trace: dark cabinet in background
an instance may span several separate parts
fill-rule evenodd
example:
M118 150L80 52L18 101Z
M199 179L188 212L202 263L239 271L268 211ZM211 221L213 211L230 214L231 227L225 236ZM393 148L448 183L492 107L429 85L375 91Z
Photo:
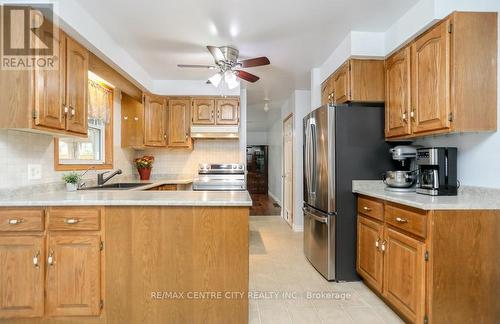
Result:
M247 147L247 189L250 193L263 194L267 194L268 190L268 145L251 145Z

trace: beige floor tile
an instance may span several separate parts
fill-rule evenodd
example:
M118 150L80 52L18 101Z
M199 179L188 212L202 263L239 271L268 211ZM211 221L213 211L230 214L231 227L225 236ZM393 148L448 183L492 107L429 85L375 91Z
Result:
M375 311L372 307L345 306L344 309L349 315L352 319L354 323L360 323L381 324L385 324L384 320Z
M250 313L251 323L309 323L313 324L318 323L353 324L402 323L401 319L361 282L336 283L326 281L314 268L303 255L302 242L302 233L296 233L279 217L250 217L250 227L253 232L250 244L256 245L252 251L256 253L250 255L250 290L255 293L278 292L280 296L269 299L261 298L255 298L250 301ZM312 293L331 293L326 296L313 296L318 298L310 298Z
M288 310L291 320L292 324L311 324L320 322L320 318L319 318L315 308L311 306L288 306Z
M266 305L260 305L259 303L259 307L260 319L262 324L292 324L291 319L287 309L284 304Z
M321 323L326 324L355 324L352 319L347 312L340 307L330 306L324 306L320 307L316 307L317 313L319 318L321 319Z

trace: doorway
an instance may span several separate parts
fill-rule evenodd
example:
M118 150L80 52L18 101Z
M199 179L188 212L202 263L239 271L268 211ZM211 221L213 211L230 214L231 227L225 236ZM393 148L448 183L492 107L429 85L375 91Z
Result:
M282 174L283 182L282 180L283 188L283 209L282 216L292 227L293 221L293 210L294 206L293 199L293 185L294 181L293 176L293 114L290 114L284 119L283 124L283 153L282 164L283 176Z

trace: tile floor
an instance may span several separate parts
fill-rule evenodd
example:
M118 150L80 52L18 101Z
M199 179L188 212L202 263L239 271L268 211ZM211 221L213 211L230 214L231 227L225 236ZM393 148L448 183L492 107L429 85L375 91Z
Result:
M311 324L320 323L352 324L357 323L381 324L404 323L401 319L361 282L339 283L328 282L311 266L305 258L302 251L302 233L293 232L283 219L278 216L252 216L250 220L250 286L251 296L249 310L249 323L273 324L286 323L298 324L303 323Z

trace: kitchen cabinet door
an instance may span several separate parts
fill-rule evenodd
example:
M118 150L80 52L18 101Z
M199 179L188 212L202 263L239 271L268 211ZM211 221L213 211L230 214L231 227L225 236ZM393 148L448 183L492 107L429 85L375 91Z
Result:
M191 147L190 128L190 99L170 99L168 105L169 120L168 135L168 147Z
M339 104L344 103L350 100L350 75L349 70L350 66L350 62L349 60L341 66L334 74L334 89L335 95L334 102Z
M47 23L42 26L41 32L44 33L45 38L48 42L52 42L56 45L54 49L59 51L57 56L58 60L55 63L54 69L34 69L35 77L34 93L35 111L35 117L34 121L35 127L46 127L61 130L65 130L65 117L63 101L64 100L65 64L65 55L66 41L61 30L53 29L53 25Z
M44 308L44 241L43 237L33 236L6 236L0 238L0 318L21 317L38 317L43 316Z
M409 121L410 115L411 96L410 75L411 68L410 55L411 51L409 47L405 47L391 56L386 61L386 65L385 72L386 76L385 81L386 81L385 108L385 137L391 137L409 135L411 134L411 125Z
M239 125L239 101L235 99L216 99L215 104L216 102L216 114L217 112L216 123L218 125Z
M101 275L100 236L96 235L52 235L48 235L47 274L47 305L46 310L48 316L96 316L100 314L101 294Z
M144 138L144 144L147 146L163 147L167 146L167 131L166 127L167 123L167 116L166 99L159 96L146 95L144 99L144 107L145 111L144 116L144 127L145 131Z
M121 138L121 147L142 147L144 144L144 107L141 101L136 100L136 99L122 92L121 107L122 113Z
M213 99L193 99L192 104L192 125L211 125L215 124L215 103Z
M445 21L434 27L423 35L415 40L411 47L412 53L412 109L411 113L413 133L430 132L445 129L450 127L449 117L450 109L450 37L448 31L448 22Z
M379 223L362 216L358 215L358 220L357 235L358 239L357 248L357 271L364 279L368 283L374 287L377 291L382 292L383 274L383 252L381 251L380 244L382 242L383 234L383 225Z
M329 80L325 80L321 87L321 105L325 105L329 103L330 97L330 93Z
M425 248L425 244L415 239L401 233L386 227L384 247L385 252L384 259L384 271L383 294L387 299L413 323L419 323L423 322L425 301L425 262L424 258Z
M66 46L66 52L65 61L66 68L65 75L66 79L65 86L65 104L68 110L66 126L67 130L76 133L87 134L88 126L88 106L88 69L89 55L87 49L68 37L64 35Z

